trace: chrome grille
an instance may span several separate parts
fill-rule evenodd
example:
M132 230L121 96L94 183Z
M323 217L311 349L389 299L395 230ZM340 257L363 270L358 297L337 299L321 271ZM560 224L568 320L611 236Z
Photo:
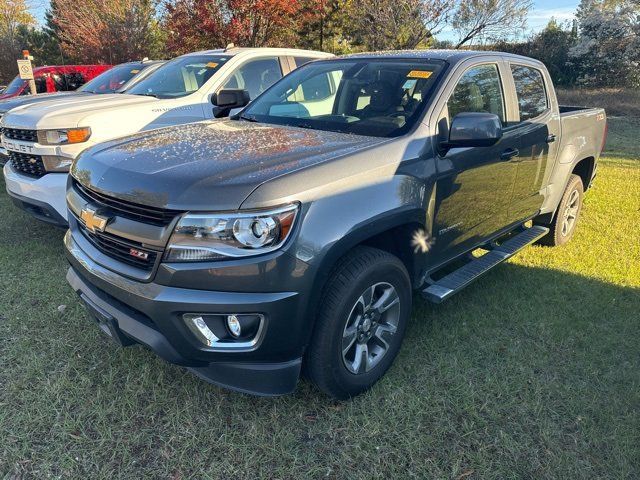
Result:
M34 177L42 177L47 173L41 156L12 151L8 151L10 161L13 168L22 173Z
M78 228L86 239L97 249L106 255L119 261L147 271L152 270L160 253L145 247L140 243L128 240L103 232L91 232L78 219ZM143 259L139 254L147 255ZM138 254L133 253L133 251L138 252Z
M2 130L2 134L8 139L12 139L21 141L32 142L37 142L37 130L17 129L4 127Z
M173 210L167 210L159 208L147 206L118 199L96 192L85 187L74 179L73 184L76 191L87 201L97 205L105 207L119 216L154 225L165 226L169 224L181 212Z

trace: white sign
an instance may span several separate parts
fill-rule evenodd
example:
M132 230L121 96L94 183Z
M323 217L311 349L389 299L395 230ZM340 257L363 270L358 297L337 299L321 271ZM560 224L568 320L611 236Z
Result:
M30 80L34 79L33 72L30 60L17 60L18 67L19 73L19 77L24 80Z

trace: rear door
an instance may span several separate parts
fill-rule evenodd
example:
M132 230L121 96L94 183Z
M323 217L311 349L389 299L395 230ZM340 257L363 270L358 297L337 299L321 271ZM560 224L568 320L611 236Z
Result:
M528 64L524 59L517 63L509 62L509 80L513 86L512 90L515 94L514 102L517 106L517 118L511 126L512 132L520 137L519 155L513 160L517 161L516 176L509 215L513 221L525 220L537 214L544 200L544 189L548 182L560 139L560 118L558 108L554 108L555 98L551 82L546 73L535 63Z
M434 259L446 260L473 247L509 224L509 206L515 178L515 166L505 154L517 150L519 143L518 134L507 131L499 142L492 147L468 148L453 148L438 152L436 159L438 178L436 186L436 208L434 218ZM497 114L506 128L511 114L504 86L505 66L499 59L469 67L450 83L455 83L437 119L437 142L447 141L450 122L459 112L484 112Z

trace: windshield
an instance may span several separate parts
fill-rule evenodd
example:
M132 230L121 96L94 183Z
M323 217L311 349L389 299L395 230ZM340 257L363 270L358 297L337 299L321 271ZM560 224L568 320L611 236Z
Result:
M128 63L130 64L116 66L98 76L77 90L79 91L99 94L106 93L113 93L120 88L133 77L144 69L145 65L141 63Z
M191 55L175 59L160 67L146 78L126 92L130 94L147 95L162 98L176 98L188 95L200 89L232 56L226 55Z
M20 90L26 82L18 76L16 76L12 81L6 88L2 93L5 94L14 94L20 91Z
M428 101L433 86L444 65L441 61L413 59L374 59L355 58L351 59L312 62L291 73L254 101L243 113L243 118L255 121L373 136L388 137L398 136L406 132L416 123Z

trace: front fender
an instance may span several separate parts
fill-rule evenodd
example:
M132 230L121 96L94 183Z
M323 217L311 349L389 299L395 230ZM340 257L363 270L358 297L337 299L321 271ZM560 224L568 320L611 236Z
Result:
M428 230L424 204L425 200L425 186L418 179L406 176L398 176L387 182L319 199L307 206L302 222L295 241L287 252L310 265L312 271L308 301L302 314L308 320L305 334L306 342L310 339L315 322L315 317L325 284L342 257L355 247L383 233L404 225L413 225ZM406 244L407 251L413 253L411 245Z

